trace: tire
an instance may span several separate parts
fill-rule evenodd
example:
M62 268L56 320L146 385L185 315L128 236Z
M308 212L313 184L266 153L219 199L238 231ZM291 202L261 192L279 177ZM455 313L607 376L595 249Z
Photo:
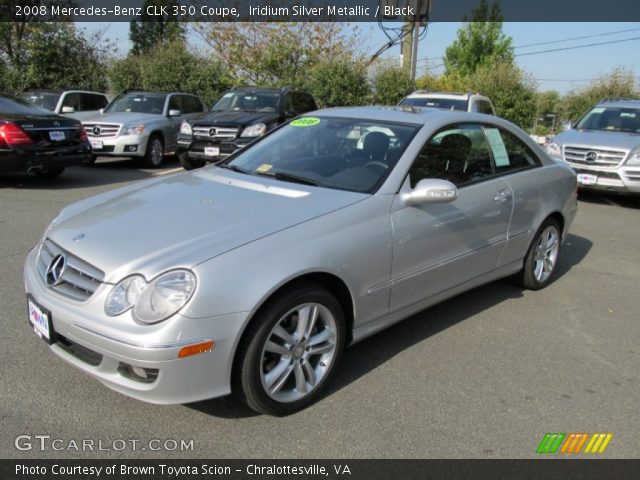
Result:
M55 178L59 176L64 172L65 169L66 168L62 167L60 168L42 169L38 170L34 170L33 172L37 176L43 178Z
M342 354L345 342L345 322L342 307L332 294L315 284L306 284L286 291L270 300L257 314L247 329L237 351L233 382L235 394L256 412L280 416L293 413L306 407L316 399L333 374ZM297 321L302 315L307 318L305 332Z
M205 160L189 158L187 153L179 154L179 161L182 167L186 170L193 170L205 166L206 162Z
M561 230L557 221L552 218L547 218L542 224L536 233L526 255L523 268L515 277L516 282L525 288L532 290L538 290L547 286L553 279L559 259L559 255L561 238Z
M157 134L152 134L148 141L146 150L144 160L145 165L149 168L158 168L162 165L164 158L164 148L163 141L161 136Z
M94 154L90 157L92 158L86 163L86 165L91 166L92 166L96 163L98 156Z

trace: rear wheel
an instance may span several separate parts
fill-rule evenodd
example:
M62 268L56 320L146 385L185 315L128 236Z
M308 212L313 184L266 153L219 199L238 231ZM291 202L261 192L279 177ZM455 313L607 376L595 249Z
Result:
M164 160L164 148L163 141L160 135L155 134L150 137L148 142L146 151L145 156L145 163L147 167L152 168L159 168Z
M52 168L48 169L44 169L34 170L35 175L42 178L53 178L57 177L63 173L65 169L66 168Z
M179 154L179 161L182 167L186 170L191 170L201 168L207 164L205 160L189 158L187 153Z
M548 218L539 228L530 246L526 256L523 268L516 276L517 282L524 287L529 289L536 290L543 288L551 282L558 263L561 239L561 230L557 221L552 218Z
M285 415L298 411L313 402L332 376L344 348L345 330L344 314L339 303L331 293L314 284L309 284L289 290L273 299L262 309L249 327L238 350L234 389L248 405L257 412L276 415Z

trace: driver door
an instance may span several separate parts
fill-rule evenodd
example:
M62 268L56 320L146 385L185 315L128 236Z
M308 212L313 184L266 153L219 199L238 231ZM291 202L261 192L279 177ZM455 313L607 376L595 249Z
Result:
M481 125L458 125L440 131L427 142L412 166L399 195L395 199L391 214L394 228L392 274L391 311L395 311L439 294L490 272L498 267L501 255L505 247L513 203L513 194L507 182L495 176L490 150ZM452 181L458 188L458 199L448 203L427 203L407 207L400 197L424 178L437 178Z

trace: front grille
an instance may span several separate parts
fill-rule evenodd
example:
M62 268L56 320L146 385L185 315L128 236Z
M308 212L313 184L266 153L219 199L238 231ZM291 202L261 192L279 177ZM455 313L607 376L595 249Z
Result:
M104 278L104 272L91 265L63 249L47 238L41 246L38 256L37 263L37 269L44 283L47 284L47 270L52 263L53 259L61 255L66 259L66 265L62 270L58 282L50 286L54 291L78 301L84 301L91 297L91 296L102 282Z
M117 136L121 128L121 124L94 123L83 123L88 136L95 138L108 138Z
M57 333L56 339L60 347L67 353L92 366L97 366L101 364L103 357L103 355L81 345L76 343Z
M193 132L194 136L199 137L203 137L214 140L232 140L236 138L240 130L236 127L227 127L205 126L193 126Z
M627 153L626 151L616 150L609 150L572 146L564 146L564 158L567 162L576 164L593 165L609 167L617 167L623 160ZM593 151L596 155L596 158L591 161L587 160L587 154Z

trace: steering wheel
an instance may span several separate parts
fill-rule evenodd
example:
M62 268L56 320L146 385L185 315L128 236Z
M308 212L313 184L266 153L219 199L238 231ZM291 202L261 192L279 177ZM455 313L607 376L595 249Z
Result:
M389 167L385 163L378 161L370 161L363 165L364 168L370 168L374 170L382 169L380 173L384 173Z

